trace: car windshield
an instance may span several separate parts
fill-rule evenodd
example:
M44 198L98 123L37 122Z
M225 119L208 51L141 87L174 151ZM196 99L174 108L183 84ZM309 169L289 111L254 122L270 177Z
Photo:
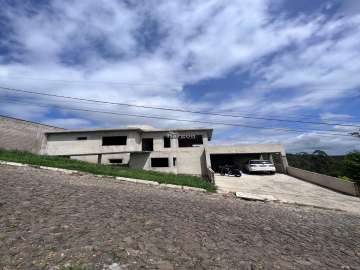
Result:
M252 160L251 162L250 160L250 164L267 164L268 165L273 163L267 160Z

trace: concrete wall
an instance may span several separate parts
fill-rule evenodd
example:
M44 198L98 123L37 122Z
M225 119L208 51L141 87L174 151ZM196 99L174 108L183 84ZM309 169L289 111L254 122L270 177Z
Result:
M207 151L211 154L248 154L255 153L253 154L262 153L281 153L281 155L286 157L286 155L285 148L280 144L259 144L247 145L243 144L245 145L225 146L209 146Z
M34 153L42 153L44 150L46 139L43 132L50 131L59 131L64 129L41 124L4 116L0 116L0 148L12 150L17 150L28 151Z
M91 153L127 152L140 151L142 150L142 138L153 138L154 151L171 151L178 148L178 141L175 137L171 139L171 148L164 148L164 137L169 133L165 132L146 132L141 134L137 131L99 131L95 132L62 133L58 134L48 134L47 139L46 154L53 155L67 155L71 156L76 155ZM102 146L102 136L127 136L127 144L118 146ZM195 133L203 135L203 142L206 146L208 142L207 134L203 130ZM87 140L77 140L77 137L87 137ZM176 133L180 135L187 133L181 131Z
M179 148L171 150L164 151L160 151L148 153L131 153L129 165L130 168L134 168L148 170L152 170L156 171L173 173L178 174L188 174L192 175L205 176L207 173L206 158L205 154L204 147L192 147L188 148ZM163 167L159 168L155 167L151 167L151 158L169 158L169 167ZM173 158L176 158L176 166L173 165Z
M47 139L46 154L51 155L65 155L74 156L83 154L98 153L137 151L141 150L141 142L139 133L135 131L106 131L102 132L71 133L61 134L48 134ZM102 136L127 136L127 145L109 146L102 146ZM77 137L87 137L87 140L77 140Z
M177 162L177 172L178 174L182 174L199 175L206 176L207 172L207 168L206 155L204 148L205 147L194 147L192 148L178 148L180 149L176 152Z
M98 156L96 155L91 155L87 156L70 156L71 159L82 161L90 163L94 163L97 164L98 160Z
M101 163L104 164L108 165L111 164L110 161L110 159L121 159L123 160L122 164L128 164L130 159L130 155L129 153L125 153L123 154L106 154L102 155L101 159ZM86 155L84 156L72 156L69 158L73 159L87 162L92 163L97 163L98 161L98 155Z
M329 176L308 171L288 166L287 169L288 174L290 175L312 183L337 191L347 194L355 196L359 196L359 187L354 183L349 181L345 181L341 179Z
M83 155L87 154L116 152L130 152L122 154L106 154L102 155L102 164L109 164L109 159L114 157L123 158L125 163L129 163L129 167L164 172L199 175L206 175L206 160L204 152L204 147L209 143L206 131L199 131L195 134L203 136L203 146L197 147L189 147L179 148L177 137L171 138L171 148L164 148L164 136L168 136L168 132L146 132L142 133L137 131L97 131L95 132L81 132L71 133L49 134L46 149L46 154L53 155L68 155L74 159L81 160L93 163L97 163L98 159L97 155ZM127 136L127 145L121 146L102 146L102 136ZM153 138L153 152L149 153L133 153L142 151L142 138ZM169 158L169 167L151 167L151 158ZM187 131L177 131L176 135L185 135ZM87 137L87 140L77 140L78 137ZM176 158L176 166L173 165L173 158Z
M177 166L173 166L173 157L177 157L176 156L173 152L153 152L149 153L132 153L130 154L130 158L129 167L131 168L149 170L163 172L172 173L177 174ZM151 167L151 158L166 158L168 159L169 167Z
M154 151L167 151L170 149L175 149L179 148L177 138L171 138L171 147L169 148L164 148L164 136L166 136L170 133L166 132L146 132L141 135L141 138L153 138L153 141ZM205 147L208 143L208 139L207 134L205 131L199 131L197 132L192 132L198 135L202 135L203 139L203 144ZM189 133L185 131L184 131L178 131L175 133L179 136L184 135ZM180 149L184 149L182 148L180 148Z

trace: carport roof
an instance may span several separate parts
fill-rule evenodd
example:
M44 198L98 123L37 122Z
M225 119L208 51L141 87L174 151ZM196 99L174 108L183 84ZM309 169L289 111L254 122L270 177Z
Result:
M286 154L283 145L279 144L247 144L249 145L243 144L245 145L223 146L208 146L207 150L209 154L248 154L253 153L251 154L264 153L280 153L284 156Z

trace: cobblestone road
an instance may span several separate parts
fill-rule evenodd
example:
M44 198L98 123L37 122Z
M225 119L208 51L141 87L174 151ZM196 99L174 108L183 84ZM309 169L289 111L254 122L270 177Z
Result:
M360 217L344 212L278 204L242 201L234 198L216 194L211 195L128 183L118 183L87 175L73 176L31 168L0 166L0 269L48 269L68 263L88 266L91 269L102 269L104 265L118 263L122 269L360 269Z

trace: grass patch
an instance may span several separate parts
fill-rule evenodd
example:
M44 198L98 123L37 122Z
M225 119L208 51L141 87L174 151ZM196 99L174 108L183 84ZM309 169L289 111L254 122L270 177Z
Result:
M154 181L159 183L179 185L202 188L210 192L216 192L216 187L206 180L199 177L183 175L178 175L170 173L166 173L136 169L132 169L125 167L93 164L85 162L59 157L32 154L32 153L13 150L8 150L0 149L0 160L23 163L34 165L53 167L80 171L100 175L116 176Z

